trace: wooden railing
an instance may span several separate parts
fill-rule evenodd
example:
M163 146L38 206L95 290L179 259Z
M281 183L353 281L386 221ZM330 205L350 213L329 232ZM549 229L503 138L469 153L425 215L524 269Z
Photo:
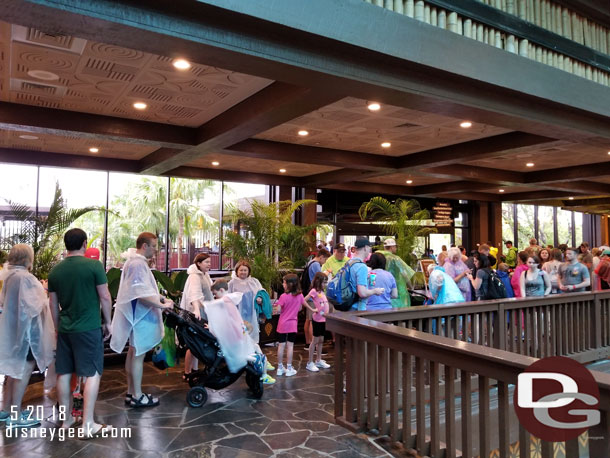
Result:
M568 356L582 363L610 357L610 292L554 295L537 299L529 298L474 302L462 304L415 307L395 310L355 313L361 317L451 338L539 358L550 356Z
M363 0L395 12L478 41L582 77L606 86L610 86L610 30L564 7L549 0L465 0L459 1L439 0Z
M513 389L519 374L537 359L524 353L544 356L552 354L593 355L596 343L608 345L608 293L585 294L541 298L536 305L529 300L488 302L451 307L428 307L427 317L421 307L404 311L332 314L327 318L327 328L336 334L335 377L335 418L338 423L354 431L367 431L387 436L409 448L416 448L420 454L435 457L487 457L496 449L501 457L513 456L511 450L518 446L521 457L529 457L536 440L519 425L511 405ZM601 424L589 430L588 448L576 439L565 444L567 457L610 457L610 374L593 372L600 389ZM544 457L553 457L553 444L538 441ZM515 332L501 332L508 311L511 315L508 320L515 325ZM492 348L494 340L506 348L518 350L525 354ZM460 340L423 331L433 329L435 321L437 332ZM588 329L597 329L598 333L591 337L586 335ZM483 351L479 344L466 342L469 338L487 346ZM565 326L566 320L574 321L577 326ZM538 341L544 346L545 351L537 351ZM558 305L551 302L560 298ZM518 331L523 322L523 332Z

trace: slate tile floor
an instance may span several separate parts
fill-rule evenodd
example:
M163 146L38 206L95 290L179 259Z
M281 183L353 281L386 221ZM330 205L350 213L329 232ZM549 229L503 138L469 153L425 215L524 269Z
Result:
M243 377L233 385L221 391L209 390L209 401L199 409L189 408L185 400L188 387L181 379L181 367L161 372L149 363L145 365L144 390L160 396L161 406L148 409L132 409L124 405L125 379L122 366L106 367L96 407L96 420L121 428L131 427L131 438L98 438L87 441L68 439L63 442L40 438L8 438L3 426L0 436L0 456L31 457L47 456L76 457L133 457L150 458L157 457L180 458L201 457L232 458L248 457L257 458L269 457L286 458L298 457L313 458L330 456L344 458L390 456L370 436L356 435L333 423L333 373L331 369L314 373L304 370L308 358L301 345L295 348L294 364L299 373L292 378L280 377L275 385L266 387L263 399L255 400L250 397ZM50 416L55 400L42 394L42 382L29 386L29 398L24 404L44 405L46 414ZM275 349L270 347L265 349L272 363L276 365ZM44 421L41 428L55 428L52 422ZM332 348L328 347L329 355L324 358L332 365Z

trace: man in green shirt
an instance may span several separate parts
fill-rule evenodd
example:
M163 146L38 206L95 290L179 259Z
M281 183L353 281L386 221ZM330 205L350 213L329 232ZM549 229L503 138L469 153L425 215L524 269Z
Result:
M67 252L66 258L54 267L49 274L48 283L51 311L58 336L56 356L57 388L59 404L65 408L66 416L63 420L62 428L69 428L76 420L72 415L70 384L73 372L80 377L86 377L84 392L83 419L83 434L89 437L95 436L109 427L94 422L93 413L103 369L103 335L110 335L111 311L111 297L108 289L106 273L100 262L84 257L87 244L87 235L83 230L74 228L66 232L64 239ZM100 302L104 318L103 333L100 313Z
M517 261L518 251L516 247L514 247L512 241L506 241L505 244L507 250L505 262L509 267L514 269L517 265Z
M338 243L335 248L333 255L329 257L325 263L321 266L321 271L325 273L331 273L334 277L341 268L345 265L348 260L346 256L346 246L342 243Z

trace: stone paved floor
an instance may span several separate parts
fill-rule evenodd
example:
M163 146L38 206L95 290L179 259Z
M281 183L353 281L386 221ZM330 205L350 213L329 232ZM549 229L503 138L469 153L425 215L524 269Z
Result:
M122 366L109 367L105 370L96 408L96 419L118 428L131 427L131 438L98 438L87 441L68 439L63 442L46 438L8 438L3 426L0 438L0 456L33 457L43 456L80 457L181 457L283 457L373 457L389 455L366 435L355 435L333 423L333 369L314 373L305 370L307 357L302 345L296 345L294 363L299 373L292 378L279 377L275 385L267 386L262 400L256 400L249 397L244 377L228 388L218 391L209 390L209 398L206 405L198 409L188 407L185 400L188 387L181 379L181 368L175 368L166 373L147 363L145 369L144 390L160 396L161 406L147 409L132 409L124 406L125 380ZM25 404L45 406L45 415L51 415L54 399L41 395L42 383L31 385L29 399ZM275 348L266 348L271 363L276 364ZM56 425L46 420L42 426L49 433ZM332 348L328 347L329 355L324 358L332 365Z

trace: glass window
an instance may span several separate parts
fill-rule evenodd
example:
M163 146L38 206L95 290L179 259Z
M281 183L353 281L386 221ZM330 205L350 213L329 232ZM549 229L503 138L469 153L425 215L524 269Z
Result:
M510 203L502 203L502 237L504 242L509 241L513 241L514 245L518 243L518 241L514 241L514 204Z
M171 178L170 185L170 249L171 253L169 268L187 268L192 262L197 253L204 252L210 253L212 261L212 269L216 271L219 267L219 229L221 181Z
M461 228L456 228L455 231L455 245L458 246L463 246L463 229Z
M539 233L537 238L539 246L554 245L553 209L553 207L543 206L538 206L538 219Z
M35 212L36 200L36 186L38 170L37 166L28 166L8 164L2 164L2 178L0 181L0 248L4 250L10 249L12 236L23 233L23 222L15 219L7 200L16 204L28 206L31 212Z
M579 212L574 212L575 221L574 225L575 229L575 246L579 245L583 242L587 242L591 245L591 240L583 240L583 213Z
M530 205L525 205L517 204L518 238L518 247L521 251L529 246L529 240L535 236L534 215L534 206Z
M109 182L109 194L108 247L107 268L122 266L124 259L123 254L130 248L135 248L137 236L142 232L147 231L156 234L159 238L158 244L159 252L155 260L155 266L160 270L165 270L165 245L166 202L168 178L116 173L110 173Z
M249 210L251 201L255 200L265 204L269 203L268 186L264 185L229 182L224 182L223 193L223 218L222 222L223 228L223 233L230 231L240 231L245 235L248 229L242 226L234 227L232 215L232 211L236 208L243 210ZM230 269L235 265L233 261L223 254L221 269Z
M569 246L573 246L572 233L572 212L568 211L558 208L557 213L558 244L566 244Z

